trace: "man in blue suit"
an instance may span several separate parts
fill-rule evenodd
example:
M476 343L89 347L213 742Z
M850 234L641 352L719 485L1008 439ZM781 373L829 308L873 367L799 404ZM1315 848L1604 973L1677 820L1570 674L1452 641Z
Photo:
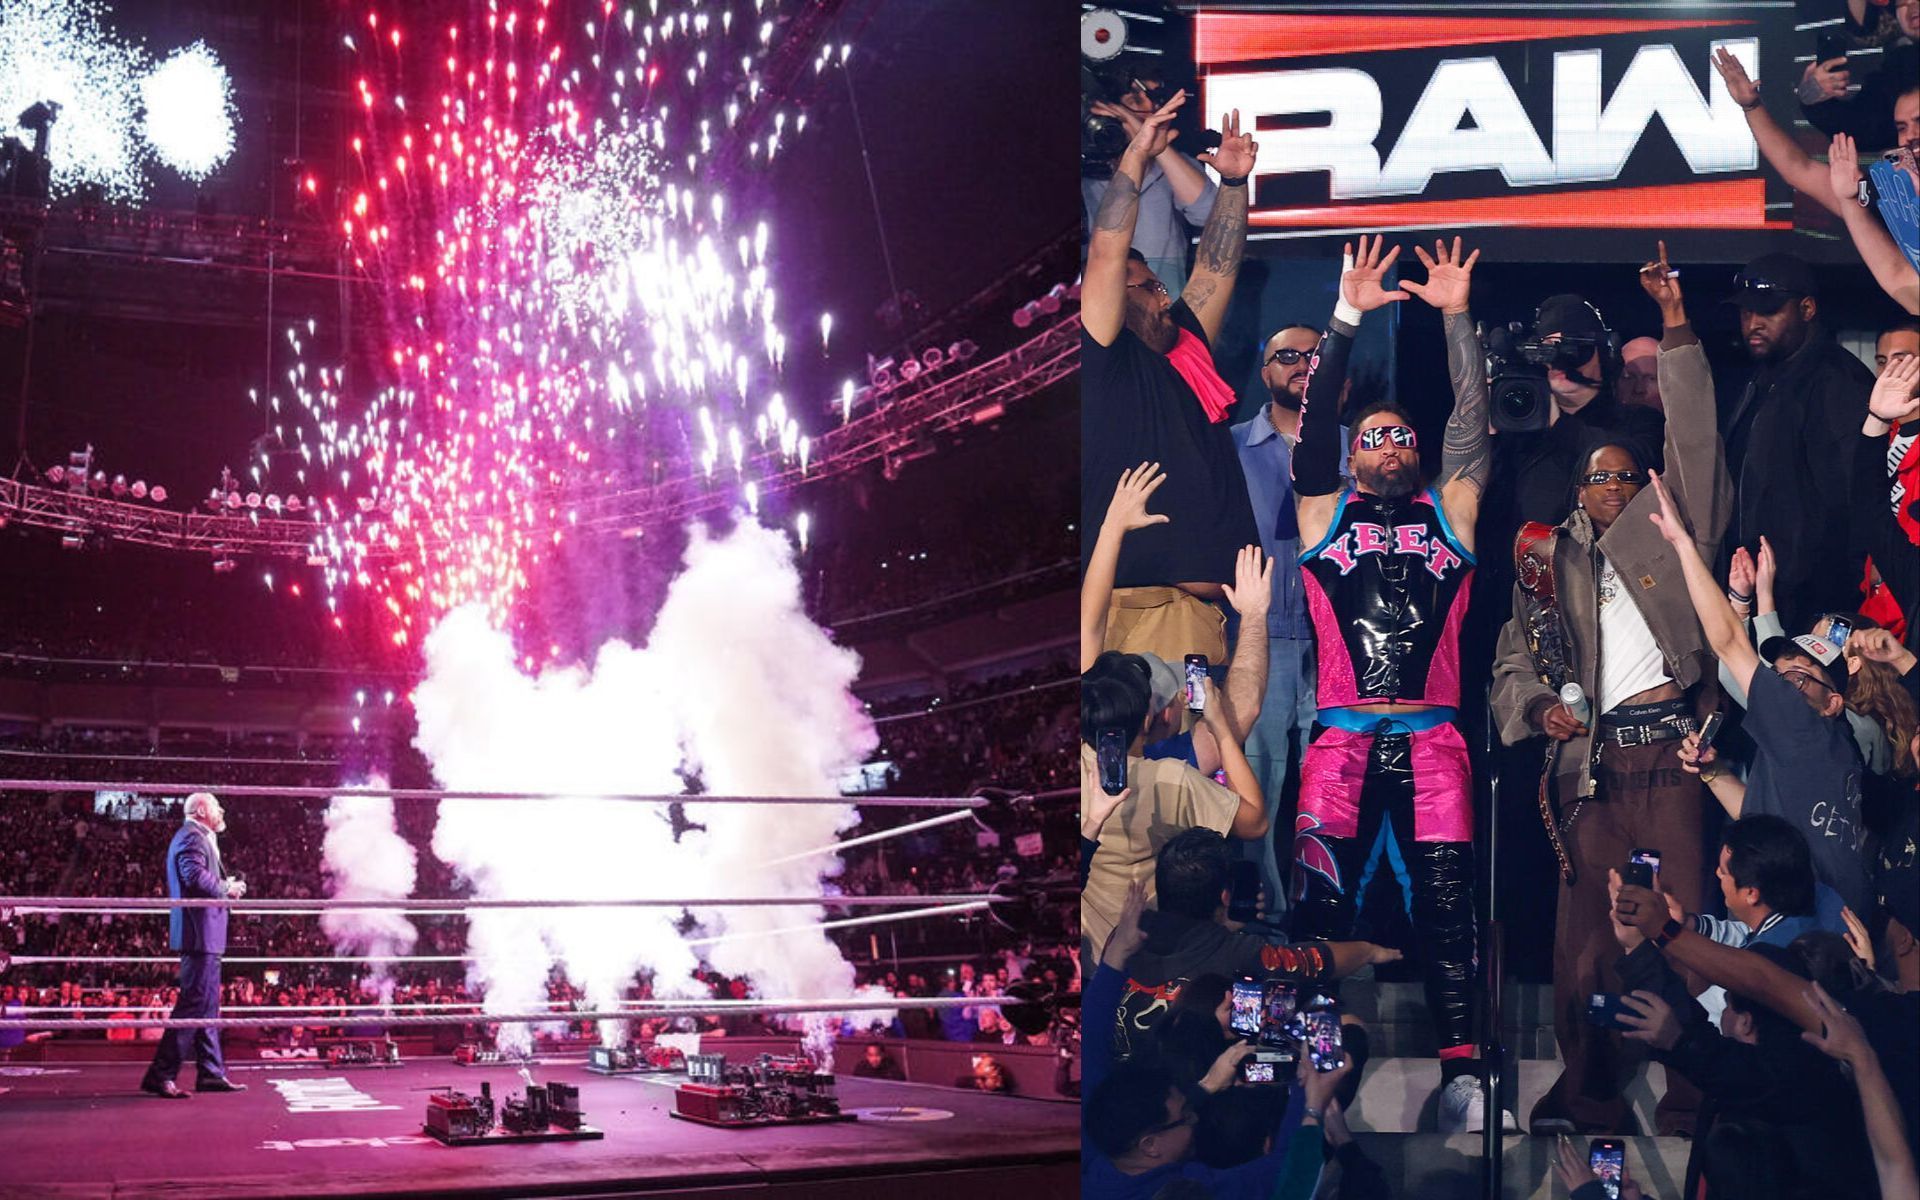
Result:
M178 1000L170 1015L174 1018L218 1017L221 981L221 957L227 945L228 910L223 907L174 908L170 911L170 944L181 956ZM170 843L166 861L166 874L171 898L239 898L245 894L243 881L223 877L217 835L225 829L224 813L218 799L208 792L190 794L185 803L185 821ZM144 1091L168 1099L188 1098L177 1086L174 1080L191 1041L197 1072L196 1092L239 1092L246 1087L227 1079L217 1028L169 1030L161 1040L140 1088Z

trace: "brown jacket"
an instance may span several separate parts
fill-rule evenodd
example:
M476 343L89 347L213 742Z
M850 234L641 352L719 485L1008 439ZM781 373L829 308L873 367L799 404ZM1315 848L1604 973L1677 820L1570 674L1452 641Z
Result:
M1731 513L1732 489L1719 434L1712 378L1704 353L1689 325L1667 329L1658 358L1658 377L1666 413L1663 479L1706 561L1713 562ZM1661 649L1668 674L1686 690L1715 678L1716 665L1696 616L1678 559L1648 516L1659 511L1659 497L1649 485L1632 500L1599 541L1599 549L1613 565ZM1594 529L1585 511L1577 509L1558 527L1565 533L1555 539L1555 570L1560 608L1567 633L1570 675L1592 698L1598 699L1598 564L1594 556ZM1537 675L1517 616L1504 626L1497 647L1491 703L1504 742L1512 745L1539 733L1538 715L1559 698ZM1561 797L1588 795L1592 738L1583 734L1564 744L1557 762ZM1515 612L1520 611L1520 593L1515 587Z

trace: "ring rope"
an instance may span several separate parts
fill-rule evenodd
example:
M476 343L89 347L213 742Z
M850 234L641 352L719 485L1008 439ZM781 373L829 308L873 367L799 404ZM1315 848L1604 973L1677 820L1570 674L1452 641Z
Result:
M768 860L760 864L762 868L775 866L816 856L839 852L843 850L884 840L970 818L974 814L969 810L961 810L848 839L831 842Z
M370 1023L398 1027L468 1024L476 1014L485 1023L513 1024L632 1019L706 1012L718 1014L835 1013L982 1006L980 997L956 997L912 998L888 997L884 999L715 1001L674 1005L653 1001L641 1007L606 1010L462 1014L397 1014ZM236 1028L264 1029L305 1027L316 1023L311 1016L282 1018L218 1017L196 1018L80 1018L54 1023L24 1018L0 1018L0 1029L35 1031Z
M501 909L660 907L689 908L769 907L890 907L971 902L991 903L1008 899L991 893L871 896L826 894L804 896L673 899L640 898L539 900L512 899L388 900L345 898L305 900L293 907L286 900L200 897L186 898L0 896L0 910L9 909L19 913L110 913L161 914L175 908L227 908L239 913L280 914L315 914L333 910L382 910L457 915L470 910Z
M234 797L256 796L330 800L336 797L386 798L398 801L447 800L513 801L579 799L671 804L858 806L864 808L985 808L990 802L982 797L903 797L899 796L845 797L697 795L670 795L615 793L476 791L444 789L320 787L231 784L204 784L13 779L0 779L0 793L11 791L80 793L101 791L154 794L184 794L199 791Z
M685 943L695 948L794 933L888 923L985 910L991 906L986 900L972 899L964 902L916 908L898 912L784 926L763 930L743 930L689 940ZM222 960L234 964L395 963L441 963L478 961L477 956L340 955L329 957L231 957ZM178 956L13 956L0 959L0 965L44 965L48 963L144 965L173 964Z

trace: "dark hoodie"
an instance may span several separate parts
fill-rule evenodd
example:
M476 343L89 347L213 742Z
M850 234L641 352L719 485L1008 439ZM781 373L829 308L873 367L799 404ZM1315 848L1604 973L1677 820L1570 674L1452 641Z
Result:
M1148 912L1142 916L1148 939L1126 963L1127 985L1120 1004L1114 1044L1116 1056L1126 1057L1134 1051L1136 1041L1166 1013L1181 985L1202 974L1219 974L1231 979L1246 977L1306 981L1332 978L1333 958L1327 942L1277 946L1256 935L1234 931L1215 922L1172 913Z

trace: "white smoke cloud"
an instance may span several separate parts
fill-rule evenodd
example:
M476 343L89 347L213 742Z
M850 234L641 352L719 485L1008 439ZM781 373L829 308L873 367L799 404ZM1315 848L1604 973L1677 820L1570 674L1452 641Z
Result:
M443 801L432 847L488 898L599 898L817 894L840 863L832 854L774 867L767 860L827 841L857 818L851 805L794 807L692 806L687 815L702 826L675 842L664 806L591 799L606 794L680 794L683 768L696 772L712 794L833 796L836 778L877 744L872 726L848 691L860 664L807 619L784 535L744 521L723 539L694 529L682 574L675 579L644 648L609 641L591 666L525 676L507 639L474 608L451 613L426 641L427 676L415 693L420 747L445 788L537 792L571 798L539 803ZM696 948L676 929L677 909L627 908L606 910L489 910L470 920L471 973L492 1012L521 1011L544 1000L548 970L560 962L596 1007L611 1007L639 968L652 971L657 996L698 996ZM748 976L762 995L852 996L853 970L820 929L818 905L700 911L699 954L722 973ZM506 1026L502 1044L526 1047L527 1028ZM756 937L790 925L802 932Z
M328 805L321 861L332 897L371 900L403 900L411 895L416 879L417 853L395 830L393 800L382 796L335 796ZM336 951L342 954L403 955L410 952L418 940L418 929L405 914L383 910L332 909L322 914L321 925ZM391 1001L393 985L391 967L386 964L374 964L370 972L381 1000ZM384 789L386 780L376 778L363 786Z

